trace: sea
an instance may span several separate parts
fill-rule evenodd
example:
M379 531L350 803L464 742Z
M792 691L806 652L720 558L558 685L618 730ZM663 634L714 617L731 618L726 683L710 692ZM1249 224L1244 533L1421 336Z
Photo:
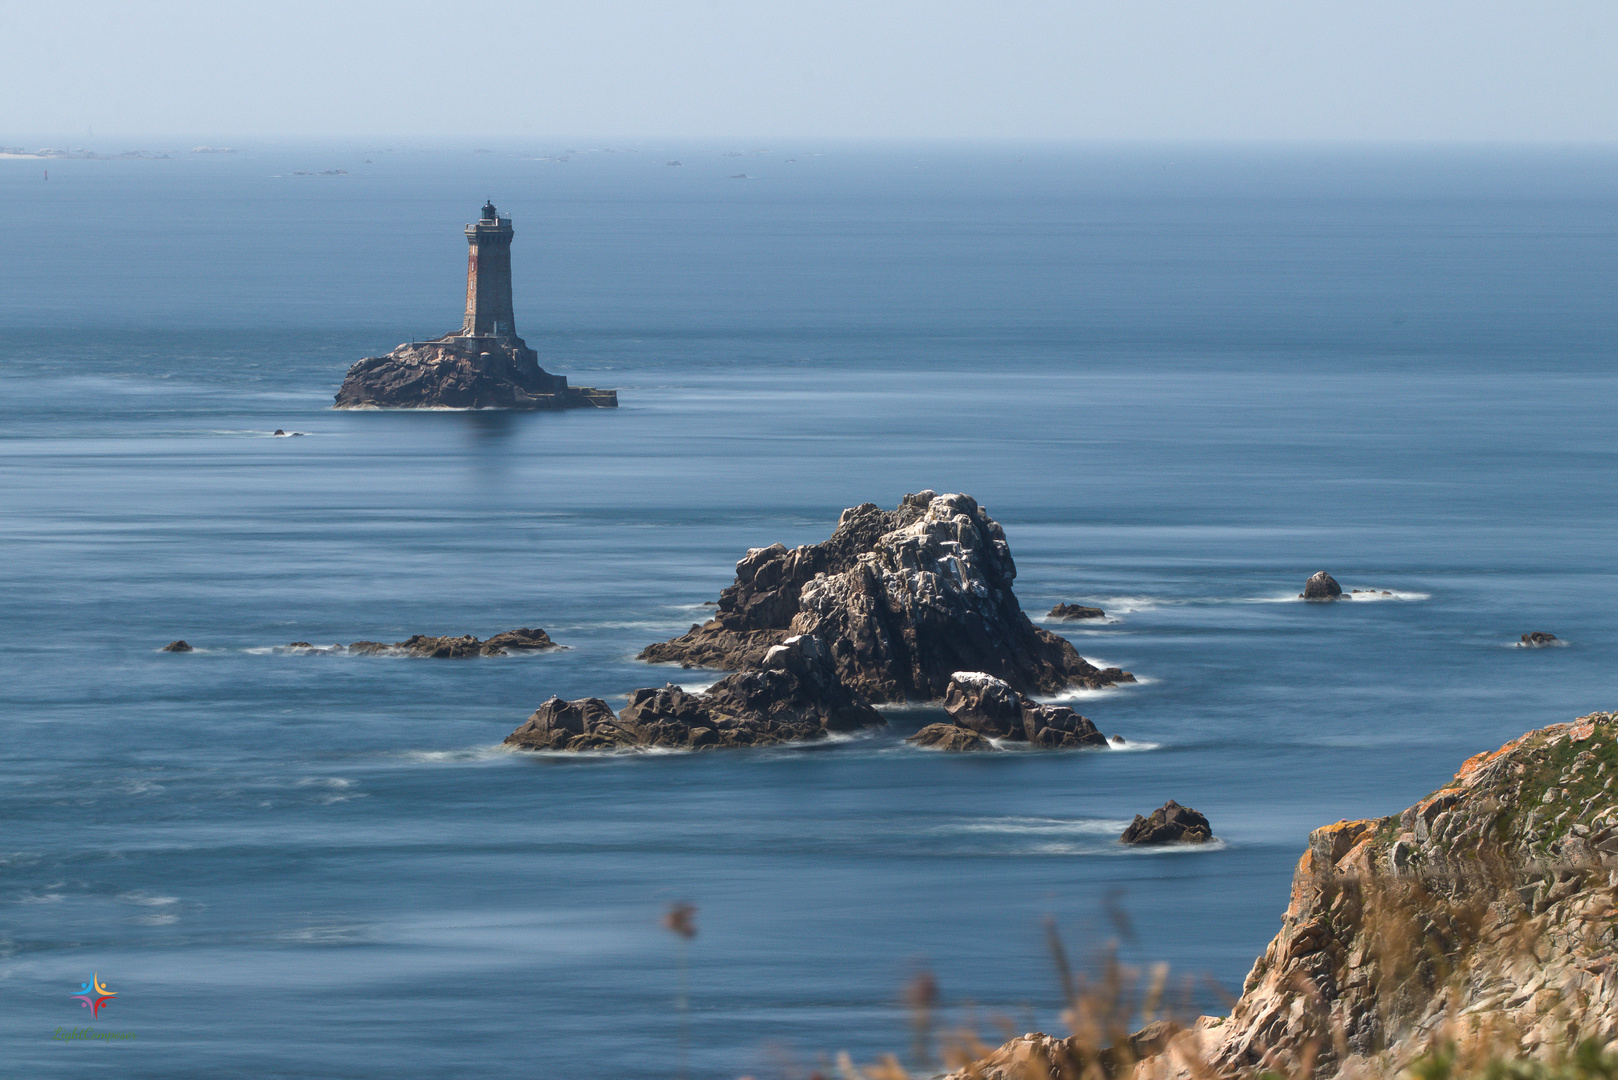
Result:
M1077 970L1166 963L1192 1011L1223 1012L1280 924L1294 867L1316 826L1395 813L1445 783L1464 759L1534 728L1617 706L1618 154L1609 149L786 142L609 143L268 145L137 158L0 159L0 1072L7 1076L214 1078L800 1078L892 1052L920 1077L939 1069L907 1003L918 977L937 983L937 1029L1063 1033L1054 929ZM1022 607L1038 623L1058 601L1103 607L1104 622L1046 625L1138 683L1068 698L1124 750L950 755L905 745L937 707L890 707L885 728L824 743L731 751L548 755L506 752L500 741L551 695L623 701L638 686L708 686L721 674L642 664L635 653L704 619L747 548L823 540L844 508L928 489L972 494L1007 532ZM333 396L352 362L460 325L467 223L488 197L513 219L516 325L548 370L619 394L620 408L557 413L333 411ZM566 651L458 661L288 654L277 647L510 630L543 627ZM1208 815L1217 841L1201 848L1127 849L1118 833L1170 798ZM1361 595L1329 606L1297 599L1319 569ZM694 907L691 938L664 925L679 904ZM1518 648L1529 631L1553 632L1560 647Z

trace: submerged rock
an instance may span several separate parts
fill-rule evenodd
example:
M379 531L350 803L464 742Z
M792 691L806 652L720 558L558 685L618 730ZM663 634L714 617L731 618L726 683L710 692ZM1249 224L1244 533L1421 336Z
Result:
M1307 581L1304 590L1300 595L1302 599L1313 601L1328 601L1336 599L1343 594L1340 586L1326 571L1320 571L1311 576Z
M1105 612L1102 608L1084 606L1075 604L1059 603L1049 612L1047 617L1066 621L1092 619L1100 619L1105 617Z
M768 649L790 635L814 635L828 644L832 663L842 683L874 702L931 701L943 698L952 672L965 668L984 670L1024 693L1052 693L1075 686L1099 687L1134 680L1128 672L1091 666L1065 639L1034 625L1020 608L1011 587L1016 571L1002 530L968 495L909 494L893 512L868 503L845 511L831 539L789 550L780 545L751 550L737 565L736 583L722 592L715 618L680 637L642 650L641 660L726 669L757 667Z
M185 640L176 640L163 647L160 651L174 653L182 653L194 651L194 647L190 646Z
M1553 635L1546 632L1531 632L1520 635L1520 646L1535 648L1563 644Z
M1211 827L1207 819L1196 811L1170 800L1146 818L1138 814L1120 837L1122 843L1132 845L1161 845L1179 843L1201 844L1212 839Z

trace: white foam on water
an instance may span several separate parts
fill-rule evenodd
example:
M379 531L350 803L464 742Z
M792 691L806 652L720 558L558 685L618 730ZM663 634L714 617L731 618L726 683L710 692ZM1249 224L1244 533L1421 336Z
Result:
M1053 695L1028 695L1036 702L1048 704L1060 704L1117 693L1134 687L1154 685L1159 681L1155 678L1137 675L1134 682L1127 682L1099 688L1081 687L1072 687ZM1115 666L1089 657L1083 657L1089 662L1101 668Z
M1536 649L1565 647L1571 643L1559 638L1555 641L1539 644L1531 644L1520 640L1504 643L1502 647L1518 649Z
M457 763L486 761L508 756L514 750L504 743L450 750L416 751L401 751L390 755L404 760L423 763Z
M975 834L980 833L1053 836L1101 835L1117 837L1131 824L1131 820L1046 818L1042 817L1000 817L987 818L937 825L927 831L944 834Z
M116 898L123 902L144 906L158 907L176 904L180 902L178 897L148 894L142 891L134 891L122 894Z
M1357 602L1380 601L1424 601L1431 598L1431 594L1405 590L1367 590L1358 591L1346 590L1337 600L1351 600Z
M318 777L301 779L295 782L295 786L300 787L318 786L337 789L345 789L352 786L352 781L341 777Z
M1121 745L1109 742L1108 747L1112 752L1143 752L1161 749L1164 744L1141 740L1133 740L1124 735L1126 742Z

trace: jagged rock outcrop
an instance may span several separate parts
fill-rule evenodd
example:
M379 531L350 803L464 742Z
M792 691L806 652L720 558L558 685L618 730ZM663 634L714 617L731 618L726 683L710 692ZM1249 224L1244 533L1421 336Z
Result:
M1303 1074L1310 1059L1316 1078L1345 1074L1391 1075L1445 1042L1506 1057L1547 1057L1591 1039L1618 1050L1618 715L1596 713L1535 731L1467 760L1450 782L1403 812L1386 818L1340 822L1315 830L1297 867L1281 930L1254 965L1229 1018L1203 1018L1133 1070L1136 1079Z
M434 341L402 344L384 356L363 358L350 368L336 397L336 408L441 408L534 410L617 406L616 391L568 386L566 376L548 374L538 364L537 354L518 337L470 337L453 333Z
M1211 827L1206 817L1193 809L1181 806L1173 800L1168 800L1163 806L1153 811L1149 817L1138 815L1120 837L1121 842L1128 845L1146 846L1182 843L1201 844L1212 839Z
M636 690L617 716L592 708L599 698L567 703L552 698L504 741L519 748L580 750L644 747L704 748L765 745L824 738L831 733L884 725L882 715L837 680L822 642L812 637L793 637L768 652L760 669L732 674L698 695L674 685Z
M285 647L287 651L315 655L332 655L336 654L406 656L432 658L467 658L477 656L503 656L512 651L527 652L567 648L552 641L544 630L524 628L518 630L503 632L483 642L473 635L449 636L414 635L405 641L390 643L367 641L356 641L346 646L337 644L325 649L306 642L294 642Z
M1020 608L1011 587L1016 571L1002 529L968 496L923 492L908 496L890 513L868 503L844 512L830 540L789 550L780 545L750 551L738 565L736 582L722 593L714 619L678 638L644 649L640 659L726 669L756 667L767 649L790 635L814 635L828 644L834 668L843 684L874 702L940 700L956 670L983 670L1025 693L1049 693L1075 686L1101 687L1134 680L1128 672L1091 666L1066 640L1034 625Z
M1466 761L1451 782L1396 817L1342 822L1316 830L1298 867L1282 930L1249 974L1241 1001L1216 1033L1215 1063L1229 1069L1300 1058L1311 1041L1319 1045L1319 1074L1335 1072L1351 1059L1368 1058L1381 1067L1405 1065L1438 1038L1476 1039L1488 1027L1524 1054L1566 1050L1585 1038L1618 1040L1618 791L1613 790L1618 764L1618 720L1609 712L1535 731Z
M1108 747L1108 740L1092 722L1066 706L1039 704L1017 692L1005 681L982 672L954 672L946 689L944 705L955 725L974 731L987 738L1021 741L1046 749L1064 749L1082 747Z
M1534 648L1558 645L1564 644L1550 632L1535 632L1521 634L1519 646Z
M1068 621L1105 618L1105 611L1100 608L1073 604L1059 603L1048 613L1047 618Z
M1311 576L1306 582L1305 588L1299 597L1311 601L1333 601L1342 595L1342 590L1340 586L1331 575L1324 571L1320 571Z

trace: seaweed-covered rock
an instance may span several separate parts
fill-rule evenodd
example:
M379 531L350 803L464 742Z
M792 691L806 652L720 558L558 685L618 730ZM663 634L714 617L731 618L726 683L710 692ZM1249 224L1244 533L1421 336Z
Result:
M556 650L564 647L555 643L543 629L520 628L516 630L504 632L495 635L482 644L481 651L486 655L498 655L498 650L522 652Z
M1074 604L1058 603L1048 614L1048 618L1066 621L1093 619L1100 619L1105 617L1105 611L1100 608Z
M1131 845L1159 845L1181 843L1201 844L1212 839L1211 827L1205 816L1170 799L1148 817L1138 815L1121 836L1121 842Z
M287 651L308 654L334 654L400 656L431 658L468 658L478 656L505 656L511 651L541 651L567 648L552 641L544 630L524 628L498 634L484 642L473 635L447 636L415 635L403 641L390 643L370 641L357 641L345 646L339 644L326 648L319 648L307 642L293 642L286 647Z
M643 649L641 659L720 668L755 667L767 650L788 636L813 634L827 643L839 680L873 702L928 701L943 698L951 673L964 669L984 670L1022 692L1055 692L1075 685L1096 687L1134 680L1128 672L1091 666L1066 640L1034 625L1020 608L1011 587L1016 571L1002 530L969 495L910 494L890 513L868 503L845 511L833 536L825 542L789 550L780 545L750 551L738 565L736 583L722 593L716 617L679 638Z
M1340 586L1331 575L1324 571L1320 571L1311 576L1306 582L1305 588L1300 597L1309 601L1333 601L1342 595L1342 590Z
M935 723L924 727L904 741L921 747L951 752L973 752L992 751L996 749L990 740L977 732L953 723Z

